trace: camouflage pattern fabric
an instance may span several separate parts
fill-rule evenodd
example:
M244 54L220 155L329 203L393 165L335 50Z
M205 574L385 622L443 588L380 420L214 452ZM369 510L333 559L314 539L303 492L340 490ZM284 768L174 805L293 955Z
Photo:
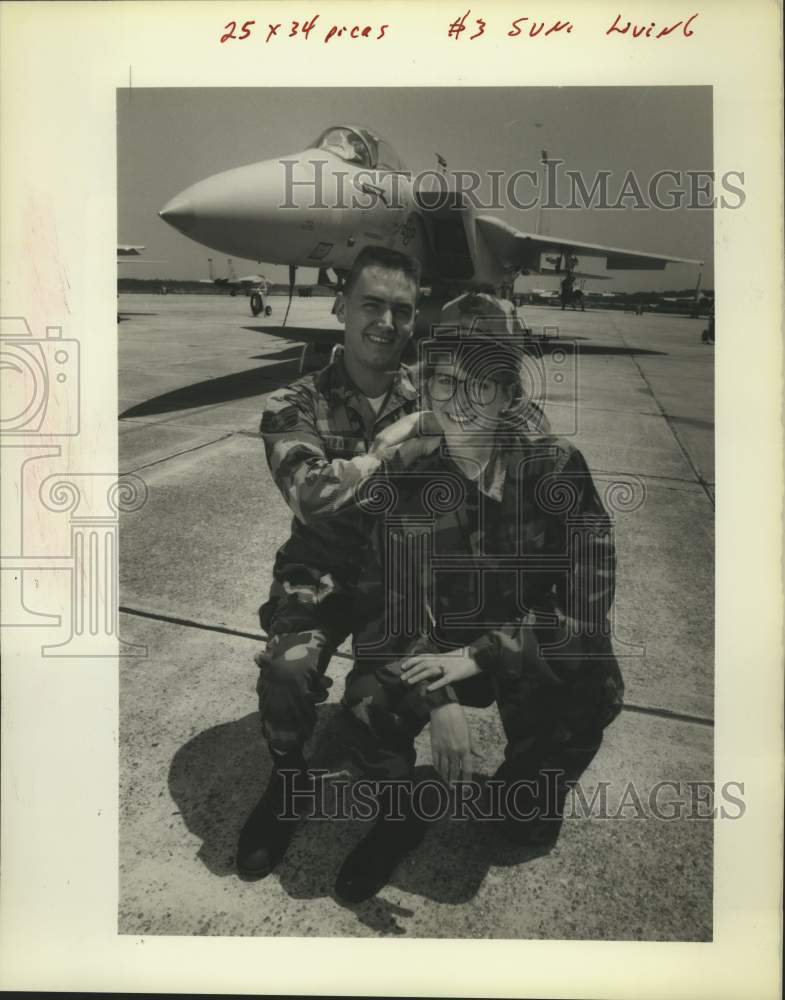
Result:
M367 452L379 431L417 408L417 395L408 370L402 366L378 415L351 382L340 354L329 366L269 395L260 428L274 481L294 514L290 536L277 552L269 598L260 609L260 624L269 637L265 650L255 658L260 670L257 687L262 729L269 744L279 751L300 747L311 737L316 719L316 705L325 700L330 682L325 674L331 655L352 629L353 590L366 557L374 517L354 500L358 488L381 464Z
M270 638L266 650L256 658L261 671L257 687L263 732L275 748L288 749L307 741L315 723L315 708L327 683L324 674L333 651L354 628L378 615L379 585L367 568L375 553L369 546L381 512L368 502L369 486L377 478L385 482L409 465L401 456L384 466L367 452L376 435L403 416L421 408L411 371L402 365L378 414L351 382L340 354L329 366L269 395L260 428L274 481L294 513L290 536L276 553L270 597L260 609L260 622ZM425 708L452 696L447 693L424 700Z
M347 682L344 704L360 723L372 730L391 776L400 776L412 757L399 738L404 731L412 738L427 721L434 697L420 690L419 698L396 676L404 660L415 652L441 652L466 647L477 662L498 706L508 741L507 756L516 759L533 747L569 746L586 731L600 732L620 711L624 686L612 648L608 618L614 595L615 561L612 527L581 453L567 441L547 436L521 436L497 441L489 463L476 483L465 478L445 454L429 456L404 475L389 478L393 500L374 531L376 578L373 585L384 593L377 616L355 634L355 667ZM440 699L464 701L463 682L440 689ZM398 715L394 726L384 715Z
M366 397L351 383L341 356L325 368L269 395L260 426L269 466L276 485L293 512L291 535L277 554L274 575L279 582L290 578L291 567L306 566L331 575L347 587L355 581L363 562L373 518L356 503L355 495L359 485L380 468L381 462L367 453L377 433L417 408L417 392L407 368L402 366L377 417Z
M334 586L329 578L316 580L309 586L305 581L305 572L300 573L300 582L296 587L276 582L273 586L270 598L260 611L260 618L268 636L266 647L254 657L259 670L257 685L262 732L269 745L280 754L302 748L312 734L316 721L316 706L326 700L332 682L324 673L336 649L351 631L351 599Z

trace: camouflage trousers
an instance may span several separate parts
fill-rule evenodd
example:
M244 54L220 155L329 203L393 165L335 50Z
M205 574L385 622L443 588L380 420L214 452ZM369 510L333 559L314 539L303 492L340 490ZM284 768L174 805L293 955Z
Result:
M540 711L535 720L530 709L530 694L523 679L507 678L490 671L453 684L452 689L459 704L479 708L497 706L506 737L505 758L495 777L507 784L521 782L518 808L555 819L560 815L568 791L588 766L600 748L608 718L588 712L585 716L576 718L568 711L561 711L558 698L539 700ZM354 728L353 749L367 776L380 781L396 781L412 778L416 755L413 741L428 723L430 715L400 678L402 660L369 669L367 665L356 666L347 678L343 706ZM535 826L528 824L526 837L536 837Z
M265 648L254 657L259 669L257 689L262 732L270 747L280 753L301 749L313 733L316 721L316 706L326 700L332 682L326 675L328 664L336 649L350 633L352 601L346 592L331 593L319 600L314 600L313 588L288 588L276 581L272 587L269 600L260 608L260 621L268 636Z

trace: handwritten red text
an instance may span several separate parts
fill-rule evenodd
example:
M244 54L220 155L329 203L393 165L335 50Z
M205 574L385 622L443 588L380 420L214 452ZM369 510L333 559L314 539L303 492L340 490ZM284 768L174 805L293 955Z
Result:
M683 19L658 29L656 24L653 20L648 24L636 24L627 20L623 22L621 13L617 15L615 20L604 34L608 35L616 34L625 35L629 33L631 37L637 38L641 37L658 39L667 37L675 33L679 33L684 37L692 37L695 33L690 27L698 16L697 11L685 20Z
M307 41L316 27L321 15L316 14L304 21L293 20L289 22L268 23L258 29L266 44L277 38L301 38ZM340 25L334 23L328 27L324 26L324 33L319 35L325 44L334 39L363 39L380 40L385 37L389 24L383 24L378 27L366 24ZM226 24L220 37L221 44L231 40L243 41L253 36L256 20L245 21L238 29L238 22L232 20Z

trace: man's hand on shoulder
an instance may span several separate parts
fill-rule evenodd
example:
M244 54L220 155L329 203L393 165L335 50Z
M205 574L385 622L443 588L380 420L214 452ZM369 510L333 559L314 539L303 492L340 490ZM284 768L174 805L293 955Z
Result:
M434 413L424 410L412 413L400 418L380 432L374 440L369 453L383 462L389 461L397 455L408 465L422 455L427 454L435 448L440 438L440 431Z

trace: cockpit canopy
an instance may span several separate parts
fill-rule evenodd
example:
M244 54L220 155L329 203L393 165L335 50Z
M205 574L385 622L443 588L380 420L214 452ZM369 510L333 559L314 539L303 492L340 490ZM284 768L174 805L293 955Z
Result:
M313 144L313 148L322 149L339 157L349 164L371 170L382 170L403 173L408 172L406 167L388 141L368 128L360 126L338 125L327 128Z

